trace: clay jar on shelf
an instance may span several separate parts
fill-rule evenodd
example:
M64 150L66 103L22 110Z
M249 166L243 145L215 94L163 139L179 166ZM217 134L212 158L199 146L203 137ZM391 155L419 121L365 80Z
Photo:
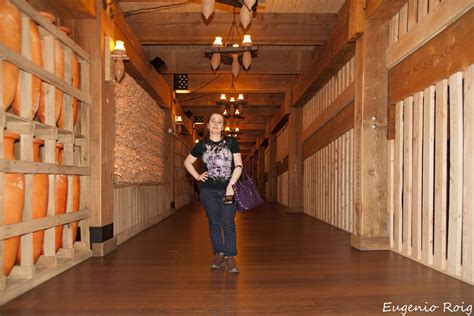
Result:
M16 115L22 116L29 119L33 119L38 111L42 95L42 80L39 78L33 75L31 82L31 110L24 113L20 113L22 91L20 85L21 80L18 80L18 84L15 98L13 104L13 110ZM43 66L43 58L42 45L38 27L34 21L30 21L30 26L29 37L31 52L31 61L35 64L41 67Z
M62 44L58 40L54 40L54 61L55 74L59 79L64 80L64 49ZM63 106L63 93L60 89L56 88L55 99L55 105L54 103L55 111L55 122L57 122L61 113ZM45 93L43 93L41 99L38 112L38 117L41 122L45 123L46 118L46 114ZM55 23L55 16L49 13L45 12L40 12L40 14L51 22L51 23ZM46 61L47 56L43 56L43 61ZM45 47L44 41L42 41L43 50Z
M35 219L46 217L47 213L48 205L49 183L49 178L48 174L34 174L32 184L32 218ZM40 230L33 233L33 259L35 263L40 256L42 251L44 236L44 230ZM34 139L33 144L33 162L41 162L40 155L40 146L44 144L44 141L40 139ZM16 262L21 263L21 246L20 244Z
M7 0L0 0L0 44L1 44L18 53L20 53L21 47L21 16L19 10ZM3 68L3 82L2 86L3 90L3 100L4 110L7 110L13 101L15 96L19 75L19 68L9 62L1 61Z
M79 65L77 57L73 51L71 58L72 78L65 78L67 79L71 79L72 86L76 88L80 88L80 80ZM73 126L76 124L78 108L79 103L77 98L73 97L72 100L72 106ZM57 123L57 127L64 128L64 120L65 112L62 110ZM70 36L70 29L64 26L60 26L59 29L67 35Z
M4 178L4 215L3 224L13 224L22 221L25 193L25 178L24 174L18 173L5 173ZM4 257L4 273L7 277L13 268L16 260L20 241L20 236L4 239L3 259ZM5 132L4 137L4 159L9 160L15 160L14 153L14 144L19 138L18 134L10 132Z

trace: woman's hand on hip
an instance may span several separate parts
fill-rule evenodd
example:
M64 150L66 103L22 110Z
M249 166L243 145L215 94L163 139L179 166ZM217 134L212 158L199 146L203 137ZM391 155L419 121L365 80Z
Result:
M234 191L232 186L233 185L229 184L226 189L226 196L232 196L234 195Z
M197 177L196 181L197 179L197 181L201 181L203 182L207 180L208 178L208 172L205 172L201 174Z

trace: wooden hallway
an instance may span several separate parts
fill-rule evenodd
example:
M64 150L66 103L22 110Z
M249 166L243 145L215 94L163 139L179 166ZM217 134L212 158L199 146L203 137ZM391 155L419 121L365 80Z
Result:
M176 213L129 240L108 256L92 258L74 267L1 307L1 315L225 315L381 315L386 301L386 308L411 304L429 307L433 305L441 306L431 315L442 314L443 303L471 305L474 290L472 286L424 266L390 251L361 252L350 247L350 234L301 213L289 213L279 204L266 203L254 211L237 216L240 275L228 275L223 271L211 271L208 267L211 260L210 246L206 217L198 202L179 209ZM401 315L399 311L385 314Z

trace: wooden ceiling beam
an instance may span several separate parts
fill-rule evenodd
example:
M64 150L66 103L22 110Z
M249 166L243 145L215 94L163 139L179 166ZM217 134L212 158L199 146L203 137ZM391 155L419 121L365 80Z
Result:
M253 58L250 73L257 74L301 74L307 67L310 63L313 55L314 46L259 46L258 56ZM213 73L211 66L210 59L204 56L204 52L208 45L145 45L144 47L148 52L151 60L158 57L166 63L166 73L185 73L192 74ZM221 64L221 65L216 73L228 73L232 70L230 65Z
M70 18L75 19L79 19L92 18L96 16L96 8L94 0L64 0L60 1L54 0L31 0L27 1L38 11L46 11L53 12L54 14L66 19Z
M242 70L234 84L235 88L238 93L285 93L291 85L291 83L295 75L257 75L243 72ZM188 88L195 93L210 93L219 94L230 90L231 86L231 73L226 74L208 75L188 75Z
M296 83L292 86L291 101L292 106L304 106L327 81L355 55L355 39L361 35L361 30L353 27L350 22L355 23L359 22L361 17L350 16L350 14L357 14L361 15L365 12L363 6L356 6L357 10L353 10L353 7L349 7L351 2L360 4L359 0L348 0L341 9L338 15L337 23L330 38L325 46L322 47L320 52L309 67L307 71L299 77Z
M125 61L125 68L128 74L132 76L142 88L154 98L161 107L167 108L171 108L171 90L163 76L154 70L149 63L149 59L142 47L138 41L134 32L129 27L123 16L117 15L114 19L114 26L115 40L122 40L125 42L125 46L129 61Z
M367 0L367 18L372 19L382 19L386 20L392 18L403 6L403 5L407 3L407 0Z
M140 42L144 44L190 44L195 45L199 44L210 45L216 36L226 37L232 23L233 15L228 13L215 12L210 22L205 21L201 13L193 12L189 13L165 12L156 11L128 16L125 11L126 19L131 27L139 37ZM336 15L325 13L320 14L312 13L259 13L253 18L250 30L253 41L256 45L300 45L309 46L322 45L329 37L336 22ZM246 32L241 28L242 33ZM128 8L121 6L126 10Z
M279 107L257 107L243 106L243 112L246 117L259 116L270 117L274 115L278 111ZM218 106L196 106L190 107L182 106L182 110L185 112L189 110L195 115L201 115L208 116L216 112L220 113L222 109Z
M269 107L280 106L283 102L285 97L283 93L275 93L271 94L265 93L249 93L244 95L245 99L248 103L245 108L262 107ZM215 101L219 98L220 94L211 94L195 93L197 94L183 95L178 95L177 99L180 103L182 107L194 107L211 106L215 105Z

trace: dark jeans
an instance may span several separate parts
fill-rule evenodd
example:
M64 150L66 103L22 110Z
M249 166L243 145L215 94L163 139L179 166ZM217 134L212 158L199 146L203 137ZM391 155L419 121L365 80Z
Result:
M237 255L236 242L236 227L235 222L236 206L235 202L228 205L223 204L223 198L225 195L225 190L202 188L200 194L200 199L206 213L209 223L210 236L214 253L224 253L225 256L233 256Z

